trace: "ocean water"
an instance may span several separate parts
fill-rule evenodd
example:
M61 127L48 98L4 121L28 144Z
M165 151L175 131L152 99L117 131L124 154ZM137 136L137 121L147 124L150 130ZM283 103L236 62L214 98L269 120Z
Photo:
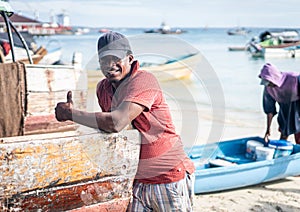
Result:
M219 140L220 136L223 132L227 125L245 126L251 128L259 126L264 129L265 117L262 111L261 97L263 88L258 77L260 70L265 63L269 62L274 64L282 71L291 71L300 72L300 58L252 58L249 53L242 51L229 51L227 47L238 46L244 46L250 39L266 29L257 29L253 28L250 34L246 36L230 36L226 33L228 29L224 28L201 28L197 29L187 29L187 33L176 35L151 35L143 33L144 29L114 29L129 37L132 44L134 53L140 58L146 55L148 60L151 59L157 62L161 60L165 60L177 58L187 53L191 53L198 51L202 54L203 60L195 72L191 81L187 82L174 82L162 83L163 90L164 89L171 108L176 127L182 134L186 134L187 140L196 140L200 139L209 140ZM41 37L37 38L37 43L45 45L51 40L57 40L63 48L63 54L62 61L66 63L70 63L74 52L82 52L82 66L88 70L92 67L97 68L96 48L97 40L101 34L96 30L84 35L59 35L48 37ZM205 132L199 132L199 128L204 129L208 128L209 133ZM207 134L205 139L201 134ZM200 125L207 122L207 126Z

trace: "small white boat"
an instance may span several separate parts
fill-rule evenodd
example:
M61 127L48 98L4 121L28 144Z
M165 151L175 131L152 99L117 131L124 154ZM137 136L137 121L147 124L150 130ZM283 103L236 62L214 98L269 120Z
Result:
M297 30L270 30L262 32L258 37L253 37L247 45L247 49L253 57L289 57L291 58L300 57L300 36Z
M279 45L269 46L264 46L264 47L259 44L255 43L249 43L247 49L253 57L262 57L266 58L270 57L270 58L274 57L287 58L291 58L300 57L300 40L299 42L283 44Z
M245 46L232 46L228 47L228 50L231 51L246 51L247 49L247 47Z
M33 64L37 64L48 65L57 64L60 62L62 54L62 50L60 47L52 49L49 49L49 50L42 46L40 46L35 52L29 49L29 53L31 57ZM15 57L16 61L20 61L25 63L29 65L30 61L27 54L25 49L20 47L15 46L14 49ZM4 56L4 55L0 53L1 57L1 62L4 63L8 63L12 62L12 58L11 51L8 55Z
M144 31L144 33L152 33L169 34L180 34L185 33L188 31L178 28L174 29L172 28L164 22L162 22L161 25L161 27L157 29L149 29Z
M243 27L236 27L236 28L228 30L227 33L229 35L246 35L250 33L252 31L250 30L249 30Z

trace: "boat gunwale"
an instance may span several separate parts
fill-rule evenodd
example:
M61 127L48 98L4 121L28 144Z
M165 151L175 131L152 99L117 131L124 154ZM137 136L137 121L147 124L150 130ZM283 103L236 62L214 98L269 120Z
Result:
M226 170L226 173L231 173L239 171L247 171L252 169L256 169L264 167L269 167L274 165L275 164L281 164L288 163L293 160L298 159L300 159L300 145L294 144L293 145L293 153L291 155L277 158L274 158L270 160L257 161L253 160L253 162L238 164L234 166L216 167L210 168L196 169L195 174L196 177L205 177L205 176L214 174L215 175L220 175L224 174L224 170ZM260 141L264 138L258 137L250 137L238 139L222 141L218 144L222 144L224 142L238 142L242 140L246 141L251 140L256 140ZM215 151L213 156L212 159L217 157L217 151ZM199 149L205 148L205 145L201 145L203 146L198 146ZM202 156L199 156L191 160L195 161ZM201 164L204 165L209 163L209 161L208 160L207 163ZM297 152L294 152L295 151L295 147L297 148ZM210 145L215 145L213 144L207 144Z

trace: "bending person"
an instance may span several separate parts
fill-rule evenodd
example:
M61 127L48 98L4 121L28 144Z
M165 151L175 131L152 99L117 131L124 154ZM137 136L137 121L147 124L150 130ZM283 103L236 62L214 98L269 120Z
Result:
M278 113L277 120L279 125L280 139L287 140L289 135L294 134L296 143L300 145L300 103L299 92L300 74L292 72L281 72L273 65L269 63L266 63L261 70L259 76L261 79L261 84L265 86L263 94L263 109L267 117L267 126L264 138L267 143L270 134L270 130L273 117ZM279 106L278 112L276 108L276 102Z

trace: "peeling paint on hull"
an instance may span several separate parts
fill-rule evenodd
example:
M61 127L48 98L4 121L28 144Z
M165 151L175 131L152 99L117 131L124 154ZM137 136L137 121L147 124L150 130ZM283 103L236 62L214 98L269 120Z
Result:
M0 204L2 211L67 211L71 210L80 211L125 211L131 195L132 185L138 164L139 156L140 140L139 133L135 130L126 130L119 133L110 134L95 132L86 132L84 133L77 131L58 133L1 138L0 149Z

